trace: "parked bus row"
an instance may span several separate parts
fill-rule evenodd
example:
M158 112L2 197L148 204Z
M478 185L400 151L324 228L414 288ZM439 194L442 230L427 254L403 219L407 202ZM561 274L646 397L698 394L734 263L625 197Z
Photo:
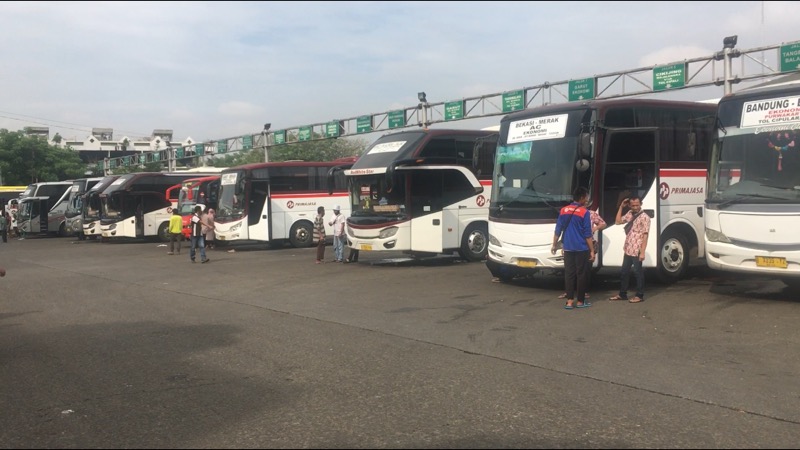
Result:
M361 157L325 162L272 162L228 168L219 173L168 174L160 173L133 174L82 181L71 189L84 195L70 198L69 216L80 210L84 234L115 238L157 237L166 240L168 219L174 207L187 217L197 203L216 208L216 238L223 243L260 242L273 246L287 242L296 247L312 246L313 219L319 206L329 210L343 204L348 247L362 251L400 251L417 256L456 252L469 261L485 260L490 273L504 281L545 271L563 271L563 256L550 254L556 218L577 187L587 187L592 198L587 206L612 225L622 200L633 195L642 198L642 207L655 226L648 239L643 267L654 269L662 280L670 282L683 278L690 263L704 259L714 269L776 274L795 284L800 278L800 245L791 233L800 223L800 92L796 85L742 91L715 102L690 102L649 99L607 99L539 107L505 115L497 128L481 130L414 130L385 134L369 146ZM625 229L611 225L599 233L599 252L593 263L595 269L622 266Z

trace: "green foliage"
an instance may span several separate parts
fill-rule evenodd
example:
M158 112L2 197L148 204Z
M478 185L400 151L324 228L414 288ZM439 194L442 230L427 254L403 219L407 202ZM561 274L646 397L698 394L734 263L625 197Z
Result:
M135 164L132 163L128 166L118 166L109 170L115 175L119 175L131 173L146 172L160 172L165 169L165 163L161 162L150 162L143 165Z
M362 139L340 139L323 139L286 144L269 147L269 162L278 162L290 160L315 161L328 161L351 156L360 156L367 147L367 143ZM257 148L249 151L244 151L223 155L216 155L207 162L214 167L232 167L245 164L264 162L264 148Z
M2 174L3 183L7 185L24 185L34 182L59 181L84 177L87 167L80 159L77 153L69 148L61 148L51 145L44 139L40 137L28 136L22 131L16 131L12 132L5 129L0 129L0 170Z

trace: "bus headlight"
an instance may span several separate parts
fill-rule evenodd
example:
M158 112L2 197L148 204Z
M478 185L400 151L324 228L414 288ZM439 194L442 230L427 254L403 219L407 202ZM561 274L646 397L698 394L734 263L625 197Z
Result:
M489 242L493 245L498 247L502 247L502 246L499 240L494 237L493 235L489 234Z
M393 236L397 233L398 229L397 227L390 227L383 230L379 233L379 238L382 239L388 238Z
M240 229L242 225L242 222L240 222L237 224L232 226L229 230L230 232L234 232Z
M706 228L705 233L709 241L714 242L731 243L732 241L725 235L721 232L713 229Z
M113 224L110 224L108 229L111 230L115 230L117 226L117 224L115 223L111 223Z

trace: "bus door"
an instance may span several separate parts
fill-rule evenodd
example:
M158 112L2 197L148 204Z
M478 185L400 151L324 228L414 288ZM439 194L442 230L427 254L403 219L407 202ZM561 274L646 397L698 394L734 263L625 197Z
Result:
M145 199L143 195L132 195L130 198L134 203L135 206L133 219L134 223L135 235L136 238L144 238L144 201Z
M640 128L635 130L620 130L610 129L606 130L604 150L605 164L601 177L602 194L598 210L608 226L600 233L601 249L600 262L603 266L620 267L623 262L625 235L624 225L615 225L616 214L620 204L626 198L636 194L642 198L642 211L651 218L651 223L644 267L655 267L658 244L659 227L658 206L658 188L653 188L657 182L658 129L654 128ZM628 211L623 208L623 216Z

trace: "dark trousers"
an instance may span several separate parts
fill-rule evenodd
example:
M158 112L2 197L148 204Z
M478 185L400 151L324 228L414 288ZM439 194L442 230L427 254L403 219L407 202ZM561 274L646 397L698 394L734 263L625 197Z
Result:
M320 238L317 244L316 257L317 262L318 261L323 261L324 257L326 242L324 236L321 240Z
M0 230L0 235L2 235L2 242L6 243L7 241L7 229L4 229Z
M347 259L348 262L356 262L358 261L359 251L358 249L355 249L351 247L349 251L349 253Z
M565 285L566 298L569 300L576 299L580 302L584 301L587 287L589 270L588 271L589 250L585 251L564 251ZM576 295L576 285L577 287L577 298Z
M644 300L644 274L642 266L642 262L637 256L630 256L626 254L624 256L620 274L621 278L621 285L619 295L623 298L627 298L627 293L629 285L631 268L633 268L634 275L636 279L636 296Z
M170 252L174 252L177 246L177 253L180 253L181 249L181 243L183 239L183 237L182 233L170 233Z

